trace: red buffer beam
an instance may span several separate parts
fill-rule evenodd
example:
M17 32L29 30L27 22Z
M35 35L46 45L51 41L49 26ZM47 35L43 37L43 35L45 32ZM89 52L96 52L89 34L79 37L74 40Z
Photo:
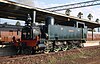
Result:
M91 0L93 1L89 1L77 3L65 5L53 7L47 8L45 8L45 10L56 11L60 11L68 9L72 9L85 7L91 6L100 5L100 0Z

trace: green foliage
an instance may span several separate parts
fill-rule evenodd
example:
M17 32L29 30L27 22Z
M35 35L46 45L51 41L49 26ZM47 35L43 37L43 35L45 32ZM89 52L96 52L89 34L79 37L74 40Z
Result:
M93 18L92 14L90 14L86 17L90 20Z
M77 16L77 17L82 18L83 14L82 12L79 12Z
M20 26L20 22L18 20L16 23L16 26Z
M71 11L72 10L68 9L65 11L65 14L69 16Z
M7 25L9 24L6 22L2 24Z
M98 17L95 22L99 22L99 21Z

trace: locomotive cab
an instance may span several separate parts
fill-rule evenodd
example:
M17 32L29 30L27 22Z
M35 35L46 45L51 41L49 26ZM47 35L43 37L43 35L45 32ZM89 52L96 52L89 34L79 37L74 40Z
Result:
M39 41L39 37L40 31L39 27L36 27L26 26L22 29L21 42L26 44L27 46L31 46L32 47L36 46L37 42Z
M39 41L39 37L40 31L39 27L35 26L32 26L31 19L30 15L28 15L28 18L26 22L25 20L25 26L23 28L21 34L22 32L21 37L21 42L22 46L23 44L27 46L32 47L36 46L37 42Z

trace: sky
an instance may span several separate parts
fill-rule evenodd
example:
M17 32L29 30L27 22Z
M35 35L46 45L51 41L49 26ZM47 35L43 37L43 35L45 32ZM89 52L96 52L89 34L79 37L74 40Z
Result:
M7 22L7 24L15 25L17 21L21 22L21 25L25 25L23 24L26 22L18 20L14 20L2 18L0 18L0 24L2 24L6 22Z
M89 1L91 0L83 0L85 1L81 0L10 0L13 1L24 4L25 2L25 4L33 7L36 6L34 7L45 8L52 7L62 5L63 5L67 4L65 5L69 4L81 2ZM73 16L77 17L77 14L80 12L84 13L83 14L83 18L86 19L87 19L87 16L90 12L93 16L93 19L91 20L95 21L98 17L100 20L100 5L96 6L88 7L73 9L71 9L71 16ZM13 21L8 22L11 24ZM64 11L61 12L64 14ZM2 20L5 21L7 20ZM15 24L14 22L13 24Z
M35 5L36 7L45 8L57 6L62 5L64 5L67 4L65 5L69 4L81 2L90 1L92 0L83 0L85 1L81 0L33 0L35 1ZM85 7L83 8L71 9L71 15L73 16L77 16L78 13L81 12L83 13L83 18L86 19L87 19L88 14L91 13L93 15L93 19L91 20L95 21L98 17L100 20L100 5L96 5L98 6ZM63 11L62 13L64 13Z

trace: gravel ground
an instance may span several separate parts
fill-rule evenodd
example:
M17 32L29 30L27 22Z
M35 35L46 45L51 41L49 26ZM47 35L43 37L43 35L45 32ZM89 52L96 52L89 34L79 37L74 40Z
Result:
M100 57L100 46L91 46L93 47L88 47L77 49L73 49L66 51L61 51L57 53L53 52L48 54L44 54L30 55L22 55L14 56L0 57L0 64L100 64L100 59L99 61Z

